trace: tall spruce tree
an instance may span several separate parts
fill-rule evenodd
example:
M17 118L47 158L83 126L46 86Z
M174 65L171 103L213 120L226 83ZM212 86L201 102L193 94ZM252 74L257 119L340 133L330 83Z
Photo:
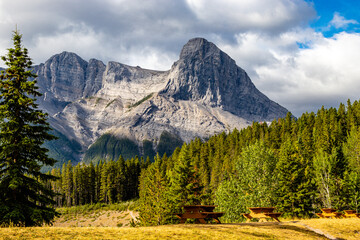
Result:
M189 150L189 146L185 143L184 143L181 149L179 156L173 169L168 173L169 181L168 197L172 208L173 212L181 212L183 205L191 205L202 204L205 196L202 191L203 187L201 184L198 171L194 168Z
M282 144L279 153L279 158L275 170L277 174L277 186L276 195L277 207L280 212L283 212L286 217L306 217L310 216L313 209L313 202L314 188L312 180L313 179L311 167L312 167L308 160L303 157L301 142L298 141L294 142L290 138Z
M162 225L167 223L171 223L174 217L171 207L169 204L167 193L168 189L168 180L166 174L166 169L164 165L166 164L166 160L160 158L159 153L155 158L155 162L153 163L147 168L142 169L140 177L140 181L139 190L140 194L139 209L139 217L141 225Z
M41 167L45 165L53 165L56 161L47 156L47 149L42 147L44 141L56 138L48 133L50 129L47 119L47 115L40 110L35 102L37 97L42 95L37 91L36 80L30 80L37 76L31 72L32 62L28 55L27 49L22 46L21 42L22 36L15 30L13 36L13 40L14 48L8 49L8 53L1 58L7 66L6 70L1 72L0 77L0 189L0 224L6 225L13 224L21 226L41 226L43 223L50 224L56 215L56 211L51 205L55 203L53 200L54 192L46 187L44 183L48 180L56 179L54 176L40 172Z

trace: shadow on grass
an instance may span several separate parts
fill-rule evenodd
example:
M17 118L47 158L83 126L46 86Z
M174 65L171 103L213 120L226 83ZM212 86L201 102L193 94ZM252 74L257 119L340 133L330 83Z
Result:
M257 233L245 231L241 231L241 227L245 227L245 226L249 227L269 229L276 231L277 230L282 230L286 229L294 232L294 235L301 233L312 239L314 238L319 239L329 239L323 234L315 232L309 229L307 229L303 226L295 226L287 223L281 222L282 223L274 222L256 222L252 223L235 223L213 224L185 224L185 226L193 226L197 228L204 228L214 230L220 232L228 232L227 226L236 226L240 228L237 230L245 234L254 236L255 237L260 237L271 238L275 236L273 234L261 233Z

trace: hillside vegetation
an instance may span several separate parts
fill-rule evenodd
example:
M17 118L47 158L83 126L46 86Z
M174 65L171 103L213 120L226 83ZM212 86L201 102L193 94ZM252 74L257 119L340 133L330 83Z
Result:
M89 149L87 150L83 159L83 162L88 164L89 162L97 163L102 160L107 159L117 159L121 156L127 159L137 155L139 156L139 151L138 147L135 142L131 141L130 139L124 138L119 138L114 136L110 134L105 134L98 138L95 143L91 145Z

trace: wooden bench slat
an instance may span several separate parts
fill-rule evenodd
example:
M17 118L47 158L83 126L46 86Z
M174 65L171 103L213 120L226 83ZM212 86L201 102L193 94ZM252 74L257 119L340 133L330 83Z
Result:
M272 216L278 217L282 215L282 213L265 213L266 217L267 216L273 217Z
M210 206L204 205L206 206L198 205L193 205L191 206L185 206L185 212L183 213L177 213L173 214L176 215L179 219L180 217L180 223L184 223L188 219L195 219L196 224L197 223L206 223L205 219L209 219L213 218L216 223L221 223L219 219L219 217L223 216L224 212L212 212L213 207L215 206Z
M317 216L321 218L339 218L344 217L344 214L340 213L341 212L336 212L337 210L333 208L323 208L321 209L322 213L316 213ZM345 210L348 211L352 211L350 210Z
M263 212L259 213L255 213L251 212L253 213L242 213L242 214L247 220L248 223L249 221L250 223L251 219L256 218L260 219L260 221L265 220L267 218L271 218L278 222L280 222L281 221L277 218L279 217L283 214L281 213L272 213L274 212L266 213Z

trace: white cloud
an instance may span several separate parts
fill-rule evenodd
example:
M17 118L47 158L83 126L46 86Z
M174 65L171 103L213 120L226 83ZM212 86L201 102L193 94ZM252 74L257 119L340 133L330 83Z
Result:
M138 0L86 0L81 1L61 0L35 0L31 1L13 0L1 0L0 5L0 27L2 31L0 35L0 40L8 39L8 35L17 24L24 35L24 42L29 49L39 45L39 39L51 39L73 33L79 24L91 30L98 36L97 41L106 40L102 43L108 47L107 51L112 51L119 45L129 48L152 48L159 52L172 53L180 51L181 47L188 39L200 36L212 39L219 37L228 41L233 39L235 35L252 28L260 30L281 32L282 30L291 28L314 17L315 13L309 4L301 0L250 0L244 1L226 0L218 1L214 0L204 1L181 0L177 1L159 0L146 1ZM48 43L49 52L54 52L59 46ZM73 48L73 43L69 42L67 48ZM88 53L95 52L97 48L92 48ZM61 42L60 46L64 46L67 42ZM101 40L101 35L107 38ZM48 56L44 55L41 60Z
M154 69L169 69L173 61L177 56L167 52L160 51L156 48L146 46L142 48L134 47L128 47L121 42L116 42L116 39L110 40L102 33L97 33L86 25L82 24L72 25L74 24L64 24L64 28L72 28L71 32L60 33L54 36L40 36L35 40L36 45L32 47L30 54L35 59L40 59L40 61L35 63L36 64L46 61L49 57L42 58L45 56L51 56L63 51L74 52L87 61L92 58L96 58L104 61L105 65L109 61L118 61L129 65L136 66L138 65L145 68Z
M333 38L326 38L317 36L312 44L311 48L303 49L293 52L284 53L272 56L276 59L275 64L259 66L254 69L257 75L254 79L260 82L259 88L264 92L272 99L285 106L294 113L299 116L302 112L309 111L315 111L323 105L326 107L338 107L340 102L346 102L347 99L356 100L359 98L360 78L360 68L357 66L360 61L360 34L351 34L343 32L334 36Z
M346 19L337 12L335 12L333 18L330 22L329 25L335 27L337 29L342 28L346 28L351 24L360 24L355 20L348 20Z
M104 54L104 50L102 42L106 38L102 34L98 34L83 24L74 25L69 23L62 26L65 28L70 28L73 30L69 31L60 32L54 35L37 36L33 38L34 43L29 52L32 57L33 58L39 61L34 63L37 64L44 62L51 56L55 54L63 52L63 51L74 52L76 53L86 60L89 60L89 58L93 58L93 54L97 56Z
M105 62L111 60L152 69L168 70L178 58L181 48L191 37L204 37L218 45L222 50L235 59L238 65L248 72L256 86L269 97L298 115L305 111L316 111L321 105L337 107L340 101L344 102L347 98L358 99L360 69L356 64L360 62L360 36L355 33L341 33L331 38L327 38L307 26L308 22L316 18L316 13L309 1L299 0L159 0L144 1L140 0L34 0L30 1L16 0L0 0L0 55L4 54L7 48L11 47L11 35L16 23L23 35L24 44L29 50L30 55L36 64L43 62L54 54L64 51L73 51L86 60L96 58ZM348 20L336 12L328 27L344 29L351 24L359 24L354 20Z
M243 1L233 0L222 1L214 0L186 0L190 8L195 14L199 20L215 28L224 29L228 29L232 31L252 31L257 30L271 32L275 34L290 28L303 24L311 19L315 18L315 12L311 4L301 0L241 0Z

